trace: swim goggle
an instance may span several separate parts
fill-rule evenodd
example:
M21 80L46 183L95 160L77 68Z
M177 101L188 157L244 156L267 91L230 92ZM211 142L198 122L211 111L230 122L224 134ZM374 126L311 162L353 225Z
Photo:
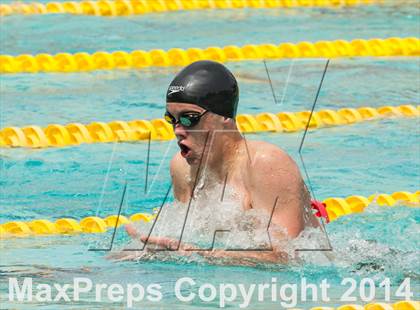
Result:
M194 126L198 124L202 116L206 114L209 111L207 110L202 113L201 114L192 112L186 112L180 115L179 120L175 120L177 119L167 111L164 116L165 120L169 123L174 126L178 124L179 123L183 126L189 128Z

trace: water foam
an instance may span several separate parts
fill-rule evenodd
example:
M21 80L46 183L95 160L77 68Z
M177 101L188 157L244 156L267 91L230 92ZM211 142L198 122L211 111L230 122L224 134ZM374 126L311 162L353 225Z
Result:
M307 228L295 239L286 238L278 239L271 236L280 234L285 235L285 229L270 223L270 214L264 210L258 209L244 210L241 203L241 198L232 187L223 188L223 184L214 184L210 187L198 182L196 189L190 202L186 203L175 202L162 207L154 223L140 223L135 225L139 235L166 238L179 241L182 236L182 246L192 250L186 258L175 251L155 251L156 247L148 245L143 251L137 251L128 255L123 259L150 259L204 262L203 258L200 254L200 250L220 249L234 251L259 251L263 252L272 251L272 248L281 249L286 254L289 262L298 262L310 260L320 263L328 263L330 259L321 252L316 255L307 255L303 252L296 253L296 249L305 248L326 248L325 235L320 228ZM144 244L138 239L132 241L128 248L133 249L144 249ZM228 264L235 264L233 259Z

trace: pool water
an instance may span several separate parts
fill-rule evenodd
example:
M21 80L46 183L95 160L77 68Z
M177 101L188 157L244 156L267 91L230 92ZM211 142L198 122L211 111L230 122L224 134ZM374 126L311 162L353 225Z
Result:
M31 277L42 283L67 283L75 277L89 276L95 282L114 283L162 283L162 302L143 301L135 307L155 309L198 309L218 307L220 301L180 303L173 294L174 282L187 275L197 281L196 292L200 283L258 283L271 283L273 276L280 283L297 283L302 276L317 284L327 277L332 287L326 305L340 305L339 299L346 287L339 284L344 277L373 278L377 285L386 277L390 279L393 293L405 278L411 277L412 299L419 299L420 271L419 253L420 209L399 205L391 208L370 205L365 212L340 218L325 227L333 248L333 257L327 260L324 253L303 253L303 261L288 265L249 267L217 266L197 261L189 264L179 260L115 262L106 258L108 252L88 250L109 247L113 233L5 239L0 241L0 308L17 308L17 303L7 302L7 277ZM231 44L268 43L401 36L420 36L418 6L387 5L333 9L232 10L183 12L112 18L84 16L12 16L1 19L0 53L15 55L22 53L132 50L157 48L222 46ZM93 215L104 217L117 213L125 181L129 185L121 213L129 215L139 212L151 212L162 204L170 183L169 160L178 150L174 142L151 141L150 166L146 169L148 144L144 142L131 143L88 144L62 148L34 149L1 149L0 198L0 222L43 218L52 220L63 217L81 218ZM178 68L150 68L142 70L98 72L70 74L10 74L0 76L0 127L57 124L158 118L163 114L166 87ZM307 135L302 153L315 197L319 199L401 191L416 192L420 187L420 167L419 118L392 118L312 131ZM337 109L345 107L379 107L384 105L419 104L419 58L375 58L332 59L315 109ZM325 64L323 59L267 61L277 101L274 103L263 62L253 61L226 64L238 78L241 94L238 113L258 114L262 112L303 111L311 108ZM284 134L248 134L247 139L264 140L277 145L290 153L302 168L297 152L304 132ZM72 306L62 303L26 303L18 308L73 309L122 308L126 303L97 302L90 294ZM254 309L278 309L283 306L267 297L261 302L253 295L250 307ZM117 230L114 248L119 249L130 241L123 228ZM309 300L295 305L305 309L321 303ZM384 299L383 291L377 287L377 300ZM171 193L165 207L170 208L174 200ZM228 307L238 309L238 302L231 302ZM310 240L303 238L301 243L307 246ZM215 212L224 213L223 204ZM392 294L391 300L402 299ZM147 170L148 188L145 192Z

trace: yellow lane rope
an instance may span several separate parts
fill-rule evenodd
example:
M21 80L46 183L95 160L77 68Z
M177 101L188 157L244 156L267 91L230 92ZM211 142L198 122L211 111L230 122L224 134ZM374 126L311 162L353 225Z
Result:
M60 147L90 143L126 142L130 141L149 140L170 140L175 138L172 126L163 119L155 119L150 121L144 120L101 122L93 122L87 125L73 123L65 125L51 124L44 128L34 125L23 127L7 127L0 130L0 147L28 147L33 148ZM327 109L314 112L308 129L315 129L334 126L347 125L370 120L393 117L420 117L420 106L406 105L399 106L384 106L377 108L368 107L352 108L344 108L337 111ZM244 133L273 132L295 132L305 129L310 115L310 111L303 111L299 112L261 113L255 116L247 114L241 114L236 117L236 122L239 130Z
M350 6L376 4L383 4L384 0L114 0L86 1L76 1L54 2L42 3L38 2L26 3L19 2L7 4L0 4L0 16L5 16L15 14L22 14L26 15L39 14L68 14L106 16L122 16L173 11L201 10L206 9L230 9L253 8L280 8L303 7L327 7Z
M149 51L137 50L131 52L117 51L111 53L100 51L90 54L83 52L73 54L67 53L60 53L53 55L44 53L35 55L25 54L16 56L8 55L0 55L0 73L26 73L49 72L84 72L98 70L131 69L138 69L150 67L184 66L192 62L205 59L221 62L270 59L301 58L321 58L354 57L406 56L420 56L420 39L415 37L401 38L393 37L384 39L355 39L351 41L342 40L328 41L290 43L253 45L249 44L241 47L233 45L222 47L213 46L205 48L191 48L187 49L173 48L167 51L160 49L154 49Z
M15 221L8 222L0 225L0 238L11 235L20 236L54 234L87 233L104 233L110 228L114 228L127 223L140 221L149 222L154 219L154 215L146 213L136 213L128 218L122 215L118 216L114 214L103 219L95 216L90 216L78 221L71 218L59 218L54 222L44 219L33 220L29 222Z
M322 202L326 204L326 208L330 222L342 216L354 213L363 212L366 207L373 202L374 202L380 206L395 206L396 204L400 204L415 207L420 207L420 191L413 193L405 191L401 191L390 194L382 194L384 193L370 195L369 197L359 196L354 195L343 198L327 198Z
M399 301L392 304L380 302L375 301L375 302L370 303L363 306L358 304L345 304L336 308L327 306L319 306L310 308L310 310L420 310L420 301L405 300L403 301ZM300 310L302 309L296 308L294 310Z
M128 218L124 216L111 215L105 218L90 216L79 221L69 218L60 218L53 222L46 219L39 219L28 222L16 221L11 221L6 223L0 224L0 238L11 236L23 236L42 235L63 234L86 233L104 233L112 228L132 222L141 221L150 222L155 218L155 214L141 213L136 213ZM420 191L413 193L405 191L400 191L390 194L374 194L368 197L358 195L354 195L343 198L338 198L334 197L328 198L323 201L326 205L326 210L331 221L346 215L359 212L363 212L368 205L374 202L380 206L386 206L391 207L397 205L405 205L411 207L419 207Z

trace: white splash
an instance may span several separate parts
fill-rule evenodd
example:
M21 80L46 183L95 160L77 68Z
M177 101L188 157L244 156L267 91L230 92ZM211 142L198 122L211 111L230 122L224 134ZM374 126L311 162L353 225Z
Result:
M286 239L278 240L269 236L268 227L271 236L273 232L285 232L283 228L274 226L270 221L270 214L260 209L243 210L240 196L231 188L227 186L224 191L222 201L223 184L218 184L195 192L192 200L188 203L173 202L175 203L164 205L154 223L141 222L135 225L138 233L143 236L164 237L174 240L182 240L182 245L191 249L209 250L209 249L270 251L272 247L279 248L292 260L298 261L309 259L304 255L296 255L295 250L299 248L313 248L325 246L320 244L319 240L326 240L320 228L305 229L296 239ZM145 250L132 253L127 259L138 259L185 260L176 255L176 251L158 251L153 253ZM144 244L138 240L134 240L127 248L143 248ZM190 255L187 260L203 261L200 255ZM324 254L317 255L317 261L328 261Z

